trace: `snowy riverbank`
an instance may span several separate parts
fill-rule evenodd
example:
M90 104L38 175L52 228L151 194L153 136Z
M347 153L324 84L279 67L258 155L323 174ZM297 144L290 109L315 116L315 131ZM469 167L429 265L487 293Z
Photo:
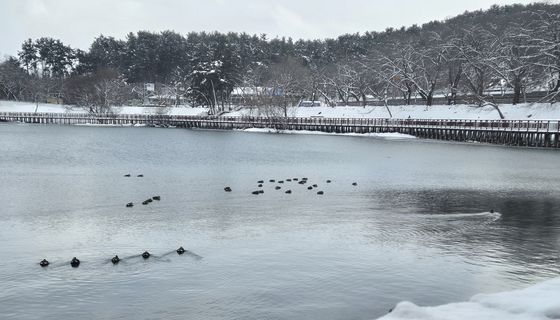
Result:
M386 139L417 139L414 136L405 134L397 133L366 133L362 134L356 133L331 133L318 131L298 130L278 130L271 128L250 128L248 129L238 130L236 131L255 133L267 133L290 134L296 134L319 135L324 135L345 136L362 137L366 137Z
M408 106L390 106L392 118L407 119L405 118L422 119L475 119L496 120L500 119L499 115L495 108L490 106L482 107L463 105L454 105L456 106L442 105L427 106L421 105L412 105ZM299 117L351 118L390 118L387 108L380 106L374 106L360 107L347 106L343 107L309 107L291 108L288 112L288 116ZM560 104L521 104L519 105L501 105L500 109L507 120L547 120L560 119ZM239 111L228 113L233 116L248 115L258 116L260 112L256 109L244 108Z
M9 101L0 101L0 112L27 112L50 113L86 113L87 111L82 108L68 105L48 104L41 103L37 105L33 103ZM195 108L186 106L176 107L166 107L168 108L156 107L128 106L122 106L120 107L114 107L113 111L118 114L139 114L143 115L152 114L177 115L187 115L191 116L204 115L208 115L208 108L198 107Z
M475 119L496 120L500 118L496 109L490 106L482 107L463 105L450 106L446 105L427 106L419 105L389 107L393 118L434 119ZM377 106L357 107L342 106L338 107L308 107L290 108L287 116L296 117L354 118L390 118L389 113L385 107ZM507 120L560 120L560 104L542 104L501 105L500 109ZM186 106L174 107L155 107L124 106L113 108L117 114L151 114L184 115L196 116L208 114L208 109L201 107L194 108ZM83 109L70 106L50 104L42 104L36 105L32 103L8 101L0 101L0 112L38 112L61 113L85 113ZM238 110L224 114L228 116L264 116L265 113L256 108L235 108Z
M560 277L524 289L492 294L479 294L474 296L467 302L454 303L433 307L420 307L410 302L400 302L391 313L379 319L386 320L409 320L413 319L432 320L454 320L477 319L508 320L529 320L560 319Z

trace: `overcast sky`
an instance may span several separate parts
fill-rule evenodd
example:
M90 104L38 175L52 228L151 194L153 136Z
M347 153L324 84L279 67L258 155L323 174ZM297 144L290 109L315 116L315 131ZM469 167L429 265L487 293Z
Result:
M485 9L494 4L529 3L535 1L517 0L158 0L0 0L0 56L16 54L25 39L48 36L60 39L66 44L86 50L95 37L101 34L124 38L127 33L142 30L156 31L173 30L182 33L193 31L244 31L251 34L267 33L269 37L282 36L297 38L316 38L335 37L341 34L370 31L381 31L388 27L408 26L453 16L468 10Z

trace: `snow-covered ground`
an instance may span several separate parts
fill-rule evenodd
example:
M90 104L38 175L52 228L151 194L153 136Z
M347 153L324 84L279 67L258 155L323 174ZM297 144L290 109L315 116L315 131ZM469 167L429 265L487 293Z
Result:
M84 113L87 111L82 108L67 105L47 104L43 104L41 103L37 105L33 103L8 101L0 101L0 112L28 112L51 113ZM181 107L167 107L169 108L155 107L129 106L123 106L119 107L114 107L113 111L119 114L155 114L178 115L207 115L208 109L206 108L194 108L185 106Z
M454 105L456 106L442 105L427 106L421 105L412 105L408 106L389 106L393 118L434 119L500 119L498 112L492 106L481 107L465 105ZM355 107L349 106L345 107L308 107L292 108L288 110L288 115L296 117L314 117L337 118L389 118L389 114L386 108L382 106L377 106ZM525 120L529 119L538 120L545 120L560 119L560 104L542 104L501 105L500 108L506 119L513 120ZM243 108L239 111L230 113L229 115L251 115L258 116L260 112L256 109Z
M389 320L410 320L414 319L431 320L460 320L471 319L512 320L533 320L560 319L560 277L524 289L513 291L491 294L479 294L474 296L467 302L454 303L433 307L420 307L410 302L400 302L390 314L378 319Z
M389 107L394 118L435 119L499 119L499 113L491 106L481 107L462 105L451 106L445 105L427 106L417 105L409 106L393 106ZM389 114L386 108L381 106L353 107L344 107L297 107L288 109L288 115L294 117L356 118L388 118ZM560 120L560 104L542 104L501 105L500 109L508 120ZM0 101L0 112L30 112L83 113L83 109L70 106L47 104L39 104L37 108L33 103L6 101ZM124 106L114 108L115 112L122 114L157 114L180 115L207 115L208 108L194 108L186 106L161 108L157 107L136 107ZM256 108L235 108L239 110L224 114L230 116L240 116L244 115L261 116L265 115Z

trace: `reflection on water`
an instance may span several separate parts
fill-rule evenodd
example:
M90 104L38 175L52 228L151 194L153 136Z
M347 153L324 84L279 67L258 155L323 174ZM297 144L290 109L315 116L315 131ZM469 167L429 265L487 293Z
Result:
M558 156L557 152L413 141L390 141L350 137L276 135L138 128L91 128L2 124L0 128L0 187L5 198L0 215L0 307L0 318L21 319L53 319L73 317L104 319L239 319L370 319L385 313L398 301L409 300L422 305L434 305L465 299L478 292L491 292L522 287L526 284L557 276L560 271L560 210ZM263 195L251 195L259 180L265 180ZM158 193L163 199L144 206L140 202ZM79 268L71 268L68 261L76 255L82 262ZM286 179L309 177L307 186ZM52 263L47 269L37 265L44 257ZM110 260L117 253L123 260L115 266ZM174 250L183 245L188 252L179 256ZM146 250L153 255L147 260L139 255ZM269 179L284 180L284 184L268 183ZM308 184L318 184L318 189L307 190ZM233 188L231 194L223 191L225 185ZM127 202L135 202L134 208L125 208Z

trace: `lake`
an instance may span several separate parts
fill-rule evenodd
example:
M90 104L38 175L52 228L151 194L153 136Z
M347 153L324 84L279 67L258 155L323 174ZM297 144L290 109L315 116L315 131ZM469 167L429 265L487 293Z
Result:
M558 276L560 272L560 155L557 151L427 141L411 139L392 140L358 137L291 135L175 129L22 125L1 123L0 128L0 185L3 201L0 212L0 319L373 319L387 313L397 302L408 300L420 305L434 305L465 300L474 294L515 289ZM264 194L253 195L258 180L264 180ZM75 256L82 260L79 268L70 268L69 261ZM142 206L141 201L158 194L162 199ZM115 266L108 261L116 254L125 259ZM303 186L289 179L305 177L310 181ZM174 250L182 246L190 252L178 256ZM44 258L52 263L45 269L37 264ZM146 250L153 256L145 260L137 255ZM134 208L125 208L127 202L134 202ZM308 191L307 186L317 184L318 188ZM269 183L270 178L284 183ZM228 185L233 192L223 192Z

